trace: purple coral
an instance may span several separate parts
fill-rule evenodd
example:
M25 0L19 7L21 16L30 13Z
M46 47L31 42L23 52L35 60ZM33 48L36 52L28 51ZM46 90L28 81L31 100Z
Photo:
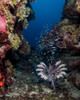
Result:
M65 74L66 76L66 72L64 72L68 69L66 67L65 69L65 64L61 64L61 61L57 61L59 62L55 62L57 63L53 65L49 64L49 68L45 65L46 64L42 62L36 66L39 67L35 70L38 71L38 75L42 76L40 77L43 78L45 80L51 81L53 87L55 90L55 79L58 79L64 76Z

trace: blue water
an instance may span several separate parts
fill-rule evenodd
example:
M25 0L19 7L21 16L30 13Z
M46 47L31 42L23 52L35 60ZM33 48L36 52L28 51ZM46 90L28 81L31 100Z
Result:
M58 23L61 19L61 15L63 10L63 5L64 7L65 0L37 0L36 2L32 2L31 4L33 9L35 13L35 17L36 17L35 19L29 22L29 26L28 26L27 30L23 30L23 34L25 39L29 42L30 45L36 48L37 48L40 40L40 38L42 35L47 33L53 28L54 24Z

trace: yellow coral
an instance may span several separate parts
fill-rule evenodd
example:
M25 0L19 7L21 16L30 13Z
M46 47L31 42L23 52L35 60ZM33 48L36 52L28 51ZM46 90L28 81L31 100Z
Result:
M15 6L15 4L16 6L18 2L21 2L21 0L10 0L10 2L9 2L12 7L14 8ZM23 4L27 4L28 3L27 0L24 0L23 3Z
M80 1L77 1L76 4L76 9L80 14Z
M14 29L13 20L14 17L8 9L4 9L4 6L2 6L2 8L6 17L6 21L7 23L6 28L11 31L15 30Z
M20 3L20 0L10 0L10 4L14 9L15 4L16 6L19 1Z
M75 25L67 25L65 26L64 26L60 29L63 31L73 33L75 30Z
M10 68L13 68L14 67L10 61L8 59L7 62Z
M8 65L9 67L7 69L9 73L13 71L15 72L16 70L11 62L12 61L7 60Z
M29 16L30 12L30 8L28 6L26 9L25 4L24 4L22 5L19 7L18 6L17 15L18 19L19 17L18 21L21 21L25 19L23 18L27 18Z
M23 24L23 28L26 29L27 29L28 25L28 23L27 19L24 19Z
M13 49L16 50L18 49L21 41L20 40L20 39L17 34L11 34L11 32L8 36L8 38L10 42Z

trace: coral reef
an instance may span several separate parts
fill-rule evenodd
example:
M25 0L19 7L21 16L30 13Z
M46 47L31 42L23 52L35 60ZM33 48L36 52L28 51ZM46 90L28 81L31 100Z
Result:
M62 20L54 26L52 30L47 34L43 36L40 44L41 49L44 51L45 55L50 56L54 56L55 58L56 59L60 59L60 57L62 61L67 65L68 71L71 76L70 80L75 87L79 89L80 89L80 80L79 76L80 72L80 8L79 4L80 6L80 1L78 0L70 0L70 1L65 3L63 12L62 16ZM71 72L72 74L72 75L70 74ZM74 79L74 81L71 80ZM74 75L76 76L73 76Z
M27 18L28 18L30 14L30 10L31 10L33 9L27 6L28 5L30 1L26 0L0 0L0 6L1 4L0 9L0 94L6 95L4 94L7 92L8 86L9 86L15 82L15 78L14 80L13 75L15 71L14 67L16 62L16 59L19 59L16 52L19 52L25 54L29 54L30 52L30 45L25 40L23 36L22 37L22 32L23 28L27 28L28 24L28 22Z

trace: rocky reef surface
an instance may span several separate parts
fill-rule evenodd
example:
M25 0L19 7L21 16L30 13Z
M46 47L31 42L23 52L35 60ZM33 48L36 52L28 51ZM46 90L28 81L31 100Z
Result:
M3 96L4 95L0 95L0 100L78 100L78 97L80 93L79 93L78 89L75 88L73 84L70 84L70 82L63 81L60 86L57 87L55 91L53 91L53 89L48 82L44 81L38 76L37 75L34 69L34 65L35 67L37 63L38 64L41 60L42 62L41 54L38 53L34 51L32 51L29 56L29 59L27 56L21 57L21 59L18 68L17 68L15 73L14 76L16 80L16 82L14 82L14 84L8 87L7 93ZM36 63L33 63L34 62Z
M22 34L22 30L25 28L27 28L28 24L28 20L30 13L31 15L32 9L32 7L31 9L29 2L31 1L27 0L0 0L0 93L4 95L7 91L8 86L12 85L15 81L14 77L13 79L13 73L14 75L16 63L19 59L18 53L27 54L31 53L30 52L30 46L26 40L24 38Z
M64 8L62 19L59 23L55 25L53 29L47 34L43 37L40 46L42 50L41 52L36 52L33 50L31 51L30 45L25 40L22 34L22 30L28 26L28 20L32 19L32 9L29 3L29 2L36 1L34 0L0 0L0 50L0 100L79 100L80 98L80 48L80 34L79 36L80 28L79 20L80 10L80 1L78 0L70 0L70 1L65 3ZM52 60L54 61L58 60L62 60L66 65L68 70L67 71L67 75L65 79L60 82L61 81L58 81L59 85L56 86L56 90L54 91L49 82L42 80L38 75L37 77L36 66L41 62L45 62L47 63Z
M65 3L63 12L62 15L63 13L62 20L58 23L57 23L49 33L42 37L42 40L40 46L43 51L45 54L46 57L47 55L50 60L53 60L53 57L58 60L59 59L60 59L67 65L68 71L67 73L69 74L68 79L68 83L69 81L71 85L72 84L75 88L74 90L76 90L76 88L79 92L80 95L80 77L79 79L80 75L80 8L79 4L80 6L80 1L78 0L70 0L70 1ZM76 94L78 93L74 91L73 90L72 94ZM78 96L77 94L78 97L79 98L80 98L79 94Z
M70 0L70 1L65 3L64 8L62 15L62 20L54 26L52 30L47 34L42 37L42 40L40 46L43 51L46 54L44 55L49 57L47 58L50 58L52 57L52 60L54 56L54 59L60 59L67 65L68 71L67 73L69 74L68 78L68 82L73 85L75 89L74 90L76 90L77 89L80 95L80 8L79 4L80 6L80 1L78 0ZM76 94L78 93L74 91L72 93L72 94ZM77 94L78 97L79 98L80 98L79 94L78 96ZM70 90L69 88L68 90Z

